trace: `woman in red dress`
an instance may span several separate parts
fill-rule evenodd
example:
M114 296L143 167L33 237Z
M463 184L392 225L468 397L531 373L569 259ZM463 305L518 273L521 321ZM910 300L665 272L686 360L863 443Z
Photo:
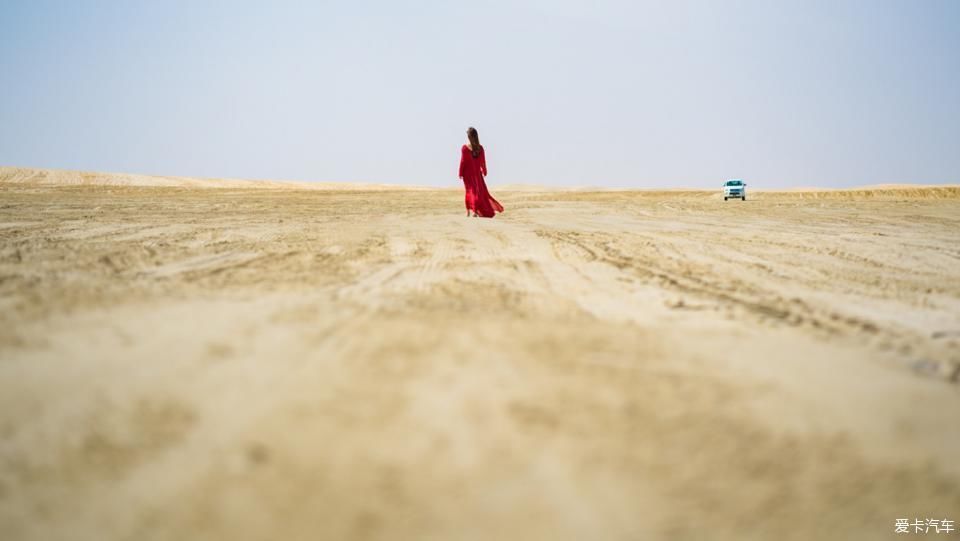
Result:
M467 131L468 143L462 146L459 173L465 187L465 202L468 216L483 217L493 217L495 213L504 211L503 206L490 195L486 186L484 179L487 173L484 150L480 144L477 130L470 126Z

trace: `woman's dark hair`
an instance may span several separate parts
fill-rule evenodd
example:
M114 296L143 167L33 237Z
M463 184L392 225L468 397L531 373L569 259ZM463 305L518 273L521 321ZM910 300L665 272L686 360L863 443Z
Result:
M467 132L468 138L471 144L471 152L473 157L477 158L479 155L481 147L477 130L473 127L468 127Z

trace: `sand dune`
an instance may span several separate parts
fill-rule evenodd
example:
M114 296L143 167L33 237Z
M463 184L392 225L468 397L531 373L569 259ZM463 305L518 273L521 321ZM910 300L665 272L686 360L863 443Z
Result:
M753 190L752 195L774 194L777 198L848 200L853 201L875 199L955 199L960 197L960 186L950 185L877 185L843 189L823 189L811 188L788 190Z
M715 191L493 191L508 209L494 220L464 218L460 191L249 189L250 182L197 190L189 179L61 173L3 169L0 188L0 533L11 540L214 539L893 539L896 518L960 519L960 193L953 187L757 193L745 202L719 200Z
M202 188L247 188L313 190L429 190L434 188L401 184L389 184L346 182L307 182L299 181L221 179L59 170L0 166L0 183L49 186L70 186L75 185L106 186L173 187ZM781 190L775 189L750 189L751 194L763 194L772 193L782 196L791 195L802 198L828 199L891 198L901 197L922 198L954 198L960 196L960 185L881 184L844 189L829 189L817 187L806 187ZM621 188L603 188L590 186L554 187L534 184L510 183L495 186L501 191L518 192L640 192L650 194L682 193L686 196L701 196L718 197L719 189L687 188L664 189L650 188L641 190ZM461 189L458 185L450 189Z
M219 179L113 173L10 167L0 167L0 183L29 185L70 186L76 185L91 186L181 187L186 188L226 188L271 189L328 190L386 190L421 189L423 187L386 184L347 182L300 182L290 181Z

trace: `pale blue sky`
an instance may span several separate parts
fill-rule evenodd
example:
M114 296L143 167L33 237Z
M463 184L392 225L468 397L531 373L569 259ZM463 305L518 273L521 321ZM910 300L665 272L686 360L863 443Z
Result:
M0 165L215 177L387 182L460 186L456 171L466 126L476 126L489 156L491 187L501 183L653 187L716 186L726 177L743 177L755 187L834 186L897 182L960 183L960 0L685 2L503 0L463 2L365 1L322 2L160 1L0 1Z

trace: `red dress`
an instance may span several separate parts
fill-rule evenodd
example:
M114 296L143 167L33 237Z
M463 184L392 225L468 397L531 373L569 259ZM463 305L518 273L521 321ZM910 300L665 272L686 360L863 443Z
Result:
M491 196L485 184L484 177L487 173L484 150L481 145L478 156L474 158L469 147L465 143L461 150L461 159L459 171L459 175L463 180L465 188L465 202L467 210L471 210L483 217L493 217L495 213L504 211L503 206Z

